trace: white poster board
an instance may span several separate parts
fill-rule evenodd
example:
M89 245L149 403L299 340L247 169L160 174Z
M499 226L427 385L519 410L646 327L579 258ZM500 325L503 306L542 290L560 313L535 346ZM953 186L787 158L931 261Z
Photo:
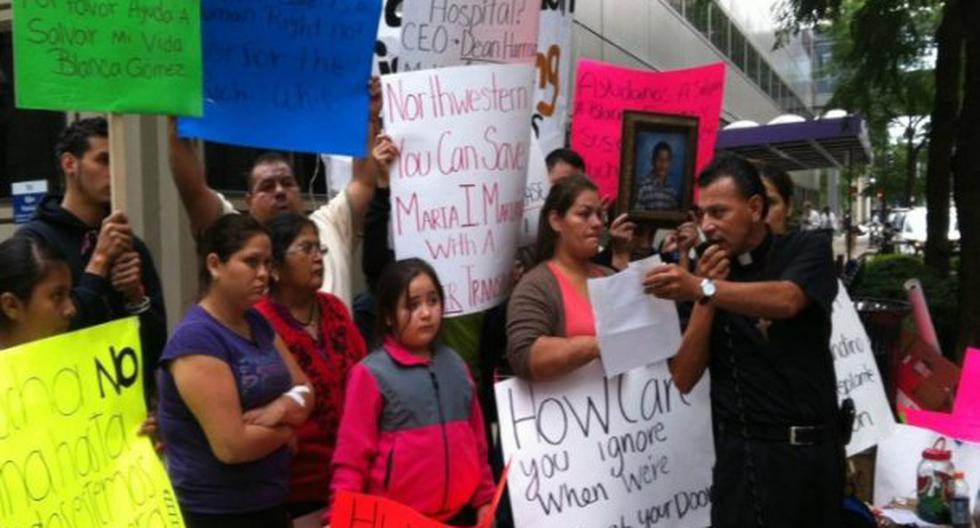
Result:
M571 48L571 38L574 15L574 1L542 1L541 8L536 65L536 88L534 114L531 119L532 144L529 165L525 204L524 227L521 232L521 245L533 244L537 236L540 210L550 188L545 158L551 151L565 146L565 136L569 121L568 98L572 57Z
M874 505L885 506L896 498L916 498L917 468L922 458L922 450L931 447L941 435L929 430L903 424L896 424L891 435L879 443L877 449L874 480ZM974 494L980 487L980 444L954 441L946 436L946 448L952 452L952 461L956 469L964 471L966 480Z
M534 63L537 52L539 10L540 0L405 0L403 5L399 72L465 64L508 63Z
M531 133L530 150L525 192L523 219L519 242L521 246L533 244L536 240L539 227L540 213L550 188L550 182L548 178L544 152L536 137Z
M529 148L527 125L531 110L533 65L527 64L454 67L389 75L382 78L386 129L397 143L401 153L391 167L391 220L396 258L418 257L432 263L445 287L447 316L473 313L493 307L509 294L513 264L524 207L524 194Z
M847 455L851 456L877 444L890 435L895 423L884 389L883 383L874 357L869 339L844 285L839 283L838 295L833 304L831 346L837 381L838 399L852 398L855 404L856 415L851 442L846 447Z
M565 135L570 117L568 106L568 97L571 86L572 42L571 40L575 1L558 0L541 2L536 65L537 81L535 112L532 118L532 128L544 155L565 145Z
M386 75L400 71L400 42L402 22L401 7L403 0L376 0L381 2L381 11L374 53L374 59L372 65L372 75Z
M504 459L511 462L507 486L517 527L572 527L576 528L643 527L704 527L710 523L711 470L714 463L708 375L685 397L674 386L665 362L639 368L617 377L606 378L599 362L594 362L554 382L529 384L516 378L496 384L495 389Z

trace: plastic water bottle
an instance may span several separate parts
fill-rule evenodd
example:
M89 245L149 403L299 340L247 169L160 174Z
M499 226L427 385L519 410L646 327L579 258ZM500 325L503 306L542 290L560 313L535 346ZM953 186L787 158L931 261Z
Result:
M953 528L971 528L970 497L970 492L962 471L955 471L954 476L955 481L954 488L954 495L950 506L951 522Z

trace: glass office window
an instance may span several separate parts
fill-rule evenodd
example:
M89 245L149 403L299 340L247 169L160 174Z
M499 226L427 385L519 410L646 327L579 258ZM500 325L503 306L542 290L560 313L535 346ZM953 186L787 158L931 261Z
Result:
M712 4L710 11L711 28L710 26L710 40L721 53L725 55L730 55L729 46L729 40L730 22L727 16L721 8L716 5Z
M730 57L735 66L744 71L746 70L746 40L740 31L732 25L731 38L731 44Z
M709 18L711 6L711 2L704 0L694 0L686 3L685 12L687 19L702 33L707 35L709 28Z

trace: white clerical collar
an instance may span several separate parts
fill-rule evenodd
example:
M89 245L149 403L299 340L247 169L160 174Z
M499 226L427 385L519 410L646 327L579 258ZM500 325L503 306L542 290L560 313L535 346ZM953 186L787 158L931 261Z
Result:
M743 267L750 266L753 262L753 258L750 251L738 255L737 260L739 264Z

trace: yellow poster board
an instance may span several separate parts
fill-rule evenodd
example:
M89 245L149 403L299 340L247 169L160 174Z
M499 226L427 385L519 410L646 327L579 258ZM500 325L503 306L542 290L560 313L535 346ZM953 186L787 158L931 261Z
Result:
M163 466L148 438L136 434L146 415L144 400L138 319L130 318L0 351L0 526L7 528L99 527L178 528L184 527L175 495Z

